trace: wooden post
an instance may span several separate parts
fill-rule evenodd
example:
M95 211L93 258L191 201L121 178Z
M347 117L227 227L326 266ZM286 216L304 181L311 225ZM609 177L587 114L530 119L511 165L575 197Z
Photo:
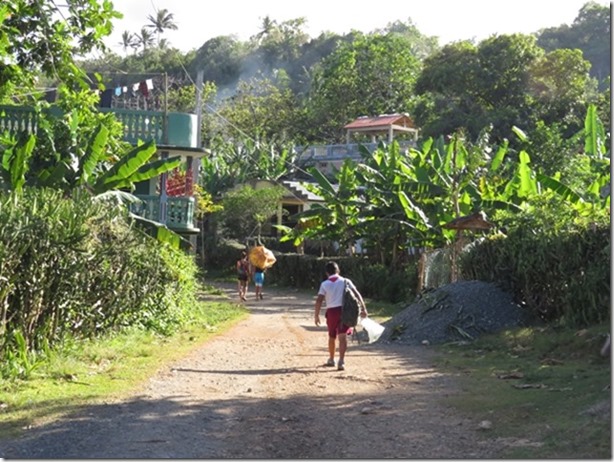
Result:
M424 274L426 266L426 252L421 252L420 257L418 264L418 282L417 293L419 293L423 290L425 277L424 279Z

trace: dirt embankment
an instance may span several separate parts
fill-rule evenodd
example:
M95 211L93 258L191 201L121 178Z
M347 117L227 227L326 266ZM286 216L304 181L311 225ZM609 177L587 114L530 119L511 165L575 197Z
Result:
M432 352L428 347L383 343L350 345L345 372L323 366L327 358L325 326L316 327L313 322L314 297L291 291L265 287L265 299L257 302L251 292L247 302L251 317L204 344L187 357L159 372L131 397L120 402L106 402L77 410L59 422L32 428L19 440L0 440L0 457L7 458L413 458L495 458L499 447L486 439L478 423L465 418L442 404L442 397L457 393L454 378L440 373L432 366ZM229 284L224 288L236 301L235 286Z

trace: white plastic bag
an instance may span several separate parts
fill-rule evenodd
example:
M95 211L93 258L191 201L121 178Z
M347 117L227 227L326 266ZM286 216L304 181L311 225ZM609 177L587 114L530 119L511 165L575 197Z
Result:
M378 340L382 333L384 332L385 328L380 324L367 317L363 318L360 318L360 323L363 328L367 331L368 337L368 342L372 343Z

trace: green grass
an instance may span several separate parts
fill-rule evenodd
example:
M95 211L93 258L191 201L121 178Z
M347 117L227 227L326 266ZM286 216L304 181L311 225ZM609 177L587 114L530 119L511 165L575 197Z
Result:
M121 398L137 388L156 370L186 355L212 336L223 332L238 320L247 316L248 312L240 305L223 300L210 302L201 302L194 308L194 320L173 335L166 337L135 330L92 341L69 341L55 350L41 363L28 380L0 380L0 435L15 435L24 428L56 419L80 406L114 398ZM219 295L215 290L208 289L210 294Z
M512 438L538 444L502 445L501 458L611 458L611 420L609 408L611 401L611 367L609 358L601 358L599 351L604 339L601 333L609 331L609 326L596 326L580 331L546 328L521 329L488 336L466 345L452 344L439 347L437 365L443 370L455 374L463 387L460 394L446 398L446 403L462 411L477 423L483 420L492 421L492 428L486 431L489 439Z

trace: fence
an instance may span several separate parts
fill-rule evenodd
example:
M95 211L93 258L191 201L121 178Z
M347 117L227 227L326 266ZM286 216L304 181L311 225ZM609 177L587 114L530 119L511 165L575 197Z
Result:
M460 279L458 272L457 261L461 254L468 251L482 239L470 240L463 238L453 244L443 248L426 251L421 254L418 269L419 274L418 279L419 282L418 293L424 289L434 289L450 283L455 282Z

